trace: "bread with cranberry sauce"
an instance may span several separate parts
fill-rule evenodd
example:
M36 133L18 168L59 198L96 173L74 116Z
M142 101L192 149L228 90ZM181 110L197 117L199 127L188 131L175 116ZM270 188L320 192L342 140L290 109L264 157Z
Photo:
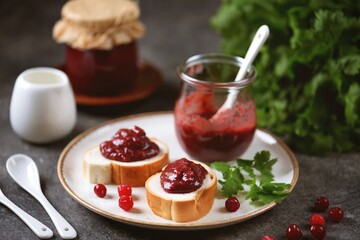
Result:
M148 178L158 172L169 163L169 154L168 147L164 143L157 139L153 138L149 139L141 128L135 126L135 130L125 129L120 129L111 140L102 143L87 150L83 159L83 175L86 180L91 183L116 184L127 184L134 187L144 186L145 183Z
M207 214L212 208L217 187L217 180L216 176L206 164L183 158L171 163L163 169L163 172L155 174L148 179L145 184L147 201L149 206L154 214L166 219L172 220L176 222L188 222L198 220ZM189 186L188 181L192 181ZM201 174L196 173L201 171Z

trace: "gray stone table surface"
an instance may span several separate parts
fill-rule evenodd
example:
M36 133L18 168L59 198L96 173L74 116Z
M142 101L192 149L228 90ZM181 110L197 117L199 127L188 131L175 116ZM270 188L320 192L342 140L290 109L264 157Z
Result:
M72 134L62 141L47 145L34 145L23 141L12 131L9 120L9 107L12 89L17 75L27 68L41 66L55 66L64 60L64 48L53 41L51 35L53 25L60 15L61 8L65 1L33 0L1 0L0 5L0 187L7 196L23 209L54 230L54 239L60 239L51 220L37 201L15 184L6 171L5 164L8 157L16 153L25 153L35 159L39 169L43 191L53 205L74 226L78 233L78 239L258 239L267 234L274 235L278 239L285 239L285 228L292 223L296 223L303 229L304 239L311 239L308 223L312 210L313 203L317 196L324 195L330 199L332 206L339 206L345 210L345 219L339 224L327 223L327 239L360 239L360 153L334 154L318 157L295 153L300 165L300 175L295 188L285 201L271 210L253 219L230 226L217 229L196 231L181 231L177 232L139 228L105 218L85 208L70 197L60 183L57 174L57 162L60 154L69 141L78 134L97 124L117 117L146 112L172 110L177 92L179 82L175 70L178 64L194 54L206 52L218 52L220 39L209 27L209 18L215 13L220 1L200 0L169 0L165 1L141 0L142 20L147 27L147 34L139 43L139 51L141 58L154 64L161 70L164 80L162 86L154 95L136 103L103 109L79 108L76 127ZM0 205L0 239L37 239L28 227L6 207Z

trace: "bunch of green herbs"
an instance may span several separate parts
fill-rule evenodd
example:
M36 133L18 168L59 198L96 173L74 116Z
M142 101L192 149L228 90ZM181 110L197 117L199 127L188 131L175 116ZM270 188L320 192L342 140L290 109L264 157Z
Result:
M299 151L317 154L332 151L340 151L359 150L360 136L360 47L360 2L351 0L271 0L267 1L257 0L222 0L220 7L211 20L211 25L222 37L221 47L224 52L235 55L244 56L251 40L259 26L266 24L270 27L270 36L254 63L257 70L258 76L253 86L257 105L258 126L268 129L279 135L290 136L292 147Z
M239 159L236 161L237 165L233 165L223 162L215 162L211 164L211 168L218 170L222 175L222 179L218 179L221 185L223 195L227 197L238 195L240 191L244 191L244 186L249 184L250 188L246 195L246 199L251 199L253 202L261 205L273 202L280 203L287 195L291 185L284 183L278 183L274 182L274 177L272 173L272 168L278 159L274 158L271 158L270 152L265 150L256 153L253 160Z

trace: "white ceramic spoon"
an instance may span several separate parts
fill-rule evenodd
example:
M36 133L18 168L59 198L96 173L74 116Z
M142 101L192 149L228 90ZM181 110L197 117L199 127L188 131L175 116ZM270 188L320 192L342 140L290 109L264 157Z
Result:
M71 239L76 238L77 234L75 230L57 211L50 203L44 195L41 189L38 169L34 161L29 157L25 155L21 154L17 154L12 156L7 160L6 167L8 172L13 179L24 189L40 202L45 209L49 215L55 226L60 236L64 239Z
M52 237L53 233L51 229L50 229L45 225L25 212L6 197L0 189L0 203L4 204L6 206L16 214L19 218L23 220L26 225L40 238L43 239L47 239Z
M247 52L243 62L240 68L234 81L239 81L243 79L246 75L248 68L250 67L258 53L261 48L267 39L269 35L269 29L267 25L262 25L257 31ZM227 97L226 101L224 103L212 117L209 121L216 121L216 120L221 113L222 112L228 109L232 109L236 101L238 90L236 89L230 89L229 94Z

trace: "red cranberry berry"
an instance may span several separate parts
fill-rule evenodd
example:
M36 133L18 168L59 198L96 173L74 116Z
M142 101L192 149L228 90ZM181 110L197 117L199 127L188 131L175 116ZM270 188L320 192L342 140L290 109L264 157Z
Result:
M272 236L270 235L269 235L262 237L262 239L260 240L274 240L276 239Z
M133 201L132 197L127 195L124 195L120 197L118 203L119 207L126 211L129 211L133 206Z
M326 197L322 196L321 196L317 198L315 202L315 209L318 211L325 211L329 206L329 201Z
M295 224L290 224L286 230L286 235L289 240L298 240L302 238L303 236L301 229Z
M226 200L225 205L226 209L230 212L234 212L238 210L240 207L240 203L236 197L230 197Z
M329 210L328 215L329 219L333 220L332 221L337 223L341 221L344 217L344 213L342 209L337 207L334 207Z
M313 236L317 239L320 240L324 239L324 238L326 234L326 232L324 226L320 225L313 225L310 227L310 231Z
M94 187L94 191L97 196L101 198L105 197L107 190L105 185L103 184L96 184Z
M310 220L310 225L325 225L325 218L320 214L312 214Z
M120 197L125 195L130 196L131 196L132 192L132 190L131 186L130 186L126 184L120 184L120 186L119 184L117 188L119 196Z

